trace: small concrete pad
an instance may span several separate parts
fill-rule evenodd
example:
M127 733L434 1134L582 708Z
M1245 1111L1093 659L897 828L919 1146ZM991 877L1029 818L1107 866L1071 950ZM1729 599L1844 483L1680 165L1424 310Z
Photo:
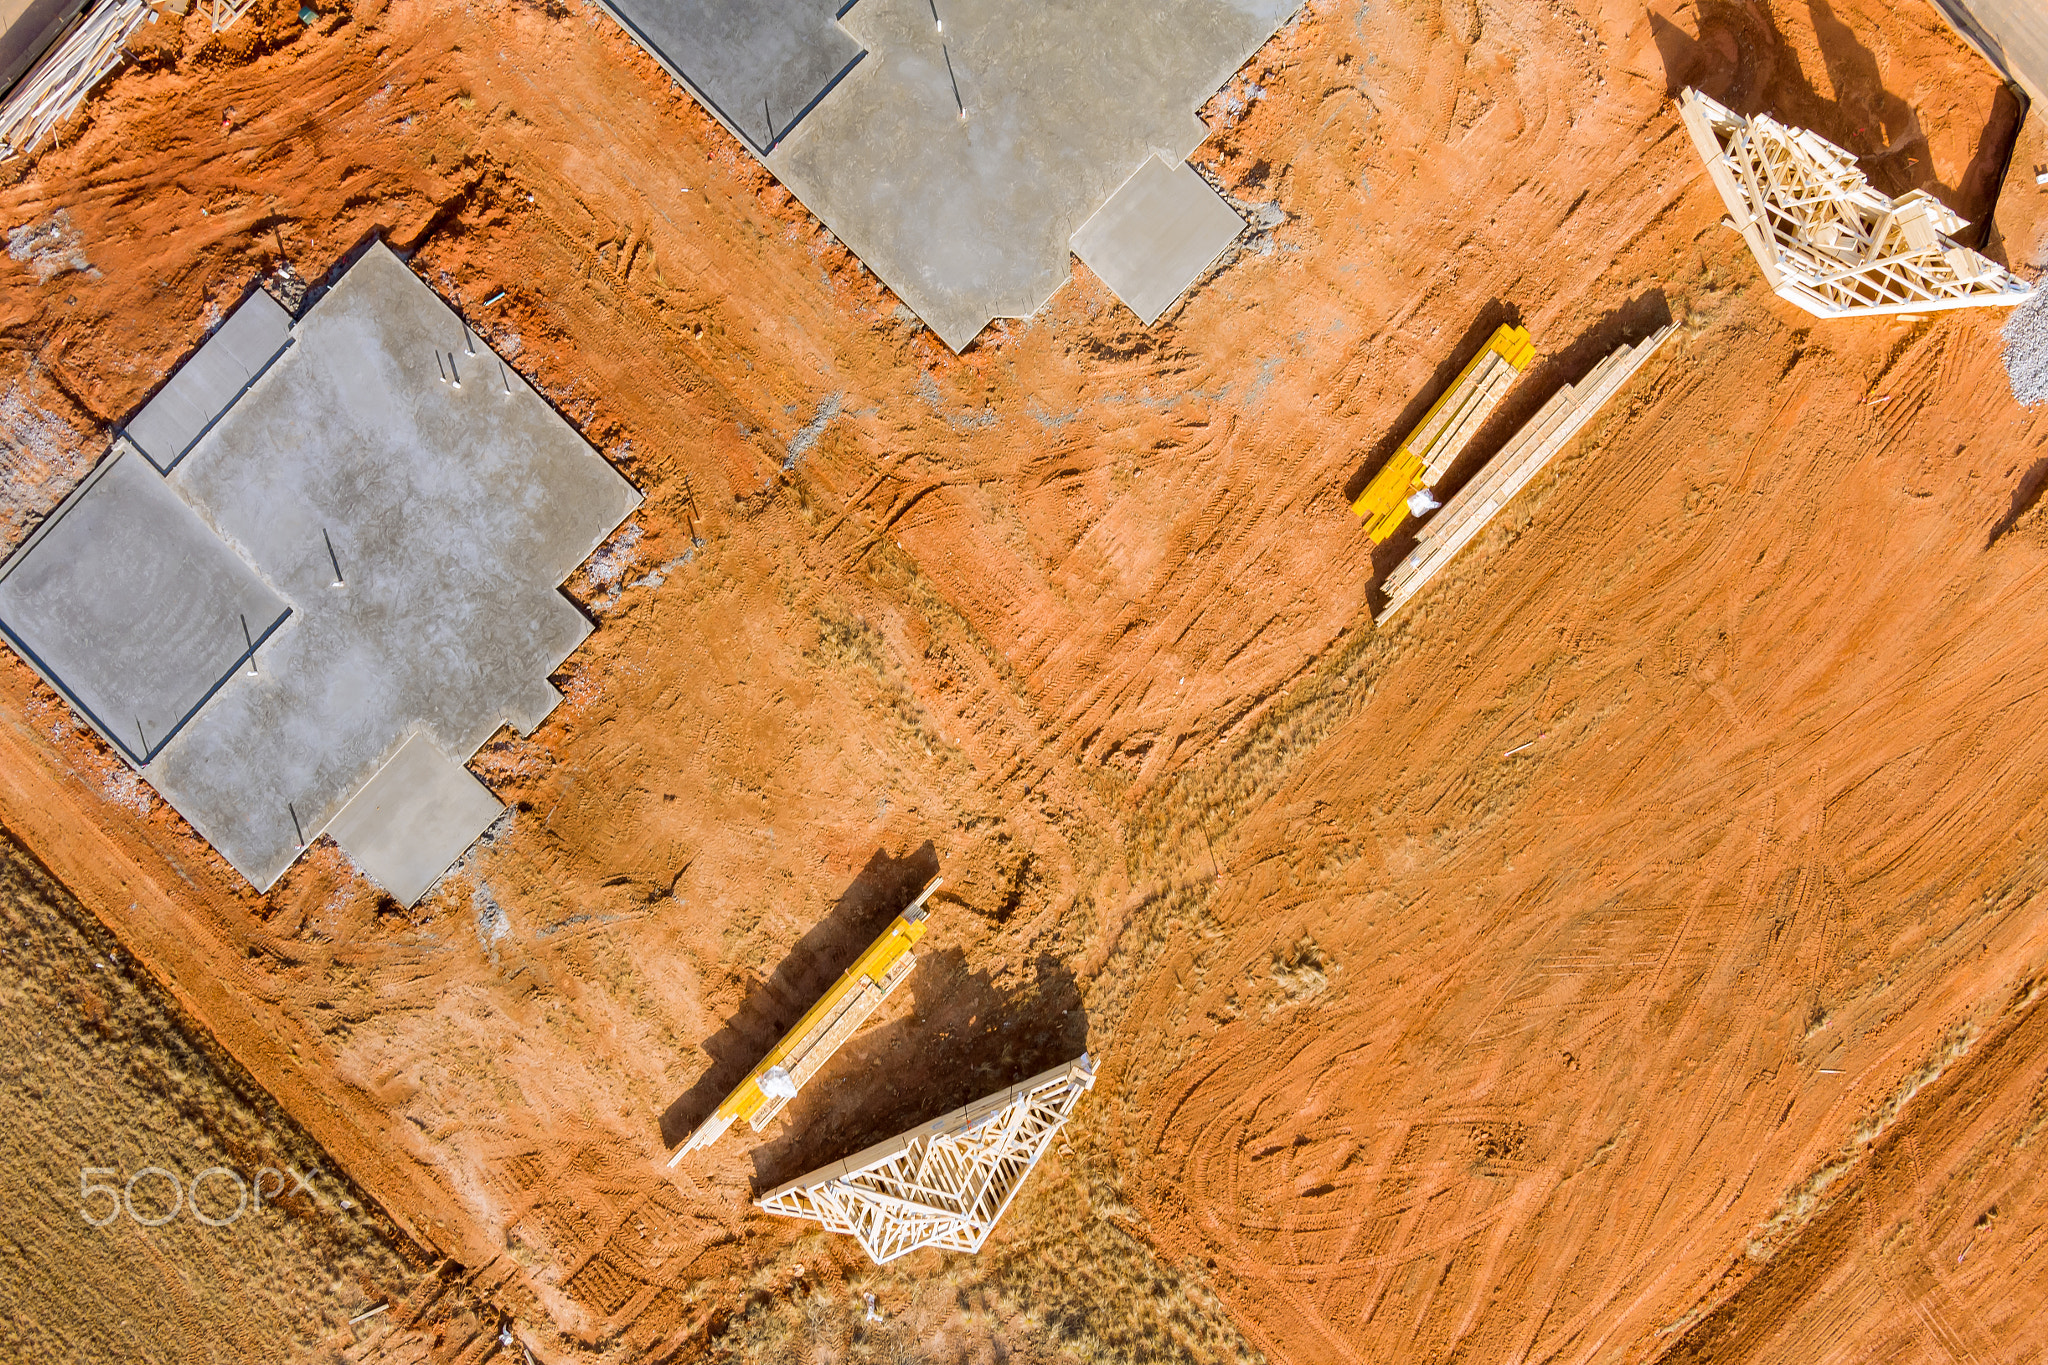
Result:
M1071 275L1071 237L1154 153L1181 163L1208 135L1195 111L1290 17L1299 0L1082 0L1054 5L1003 0L936 0L943 29L934 24L932 0L859 0L841 22L869 53L764 160L777 177L954 350L962 349L995 317L1029 316Z
M497 818L505 807L465 768L424 734L414 733L355 794L326 828L357 864L403 905L412 906Z
M837 23L838 6L828 0L604 0L624 27L705 105L757 153L765 155L862 56L861 46Z
M245 300L126 425L126 436L163 472L172 469L196 441L290 342L291 317L275 300L259 289Z
M1174 165L1156 156L1148 160L1072 237L1073 252L1149 327L1239 236L1246 223L1198 173L1184 162Z
M84 0L0 0L0 92L8 92L57 41L85 6Z
M116 448L40 527L0 572L0 632L90 723L134 762L145 763L288 616L287 604L171 490L151 466L124 445Z

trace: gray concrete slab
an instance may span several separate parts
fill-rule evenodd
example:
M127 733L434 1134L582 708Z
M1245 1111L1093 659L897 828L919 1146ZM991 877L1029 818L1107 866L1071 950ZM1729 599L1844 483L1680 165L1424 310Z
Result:
M125 434L161 471L173 468L192 445L291 341L291 316L269 295L258 289L236 308L169 380L126 424Z
M147 762L287 617L287 604L173 492L145 460L124 445L116 447L0 570L0 632L99 731L134 762Z
M424 733L413 733L350 799L328 826L328 831L362 870L408 907L420 899L505 808L472 774Z
M837 5L829 0L604 0L620 23L705 105L760 155L768 152L863 55L860 46L837 22Z
M1183 162L1207 134L1195 111L1288 19L1297 0L1073 0L1058 4L1022 4L1009 0L936 0L943 29L933 23L933 0L860 0L841 22L869 53L764 160L785 185L954 349L963 348L992 318L1033 314L1070 275L1069 238L1152 154Z
M1230 245L1245 227L1244 219L1186 162L1170 163L1154 155L1072 236L1072 250L1149 327Z
M2048 118L2048 7L2039 0L1934 0L1935 6L1972 45L1977 47L2003 74L2027 93L2035 115ZM2015 167L2032 175L2034 167Z
M298 323L295 342L200 439L167 481L294 606L293 616L256 654L257 673L236 673L145 770L149 781L255 886L266 889L413 732L422 732L447 753L465 759L503 723L529 731L558 699L546 680L592 627L557 587L640 502L639 495L385 247L374 245Z

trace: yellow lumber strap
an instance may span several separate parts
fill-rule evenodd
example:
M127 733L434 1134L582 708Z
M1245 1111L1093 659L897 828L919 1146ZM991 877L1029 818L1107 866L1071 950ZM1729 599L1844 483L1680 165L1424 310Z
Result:
M757 1132L787 1103L788 1094L772 1094L761 1082L771 1070L780 1069L779 1081L800 1090L908 974L916 959L910 950L928 928L926 901L941 883L935 877L761 1060L668 1161L674 1167L686 1153L711 1143L737 1120L744 1119Z
M1352 505L1353 512L1365 520L1366 528L1374 543L1382 543L1396 530L1408 513L1406 500L1414 490L1420 488L1424 462L1404 445L1379 472Z
M1408 497L1441 477L1512 383L1534 358L1535 348L1525 328L1502 324L1472 358L1351 506L1375 544L1389 539L1409 515Z

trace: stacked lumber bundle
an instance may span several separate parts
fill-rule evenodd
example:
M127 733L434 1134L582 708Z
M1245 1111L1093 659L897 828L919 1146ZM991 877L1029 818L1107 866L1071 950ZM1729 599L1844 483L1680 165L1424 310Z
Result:
M0 161L28 152L53 129L71 115L93 87L123 61L126 39L151 16L145 0L103 0L20 84L0 108Z
M1501 325L1355 501L1351 510L1365 520L1367 532L1375 543L1385 542L1411 513L1436 506L1426 493L1447 471L1534 355L1534 347L1525 328Z
M1584 425L1676 329L1669 324L1639 344L1622 346L1601 360L1579 384L1564 386L1422 530L1411 553L1390 573L1382 588L1388 602L1376 618L1382 624L1405 605L1441 568L1448 564L1541 469L1578 434Z

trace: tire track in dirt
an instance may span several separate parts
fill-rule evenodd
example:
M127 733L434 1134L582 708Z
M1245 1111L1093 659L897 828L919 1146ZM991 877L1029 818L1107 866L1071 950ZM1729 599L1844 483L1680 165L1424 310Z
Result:
M1712 905L1715 923L1740 925L1755 919L1763 921L1747 948L1740 939L1729 939L1700 959L1678 956L1688 935L1687 920L1680 920L1677 934L1668 936L1654 968L1644 967L1652 985L1650 994L1642 998L1645 1005L1654 1004L1660 991L1667 994L1678 985L1688 992L1723 978L1753 980L1772 988L1760 994L1752 990L1746 996L1751 1003L1740 1006L1742 1012L1774 1012L1785 1007L1775 1004L1780 992L1789 988L1788 1004L1802 1029L1819 1001L1828 992L1828 965L1838 950L1832 945L1840 941L1840 919L1844 914L1864 914L1868 911L1852 911L1840 899L1853 893L1853 881L1864 882L1873 872L1865 859L1846 865L1833 848L1834 817L1830 807L1836 790L1853 790L1865 764L1854 764L1855 775L1845 780L1831 776L1839 769L1835 759L1825 758L1811 766L1801 763L1800 770L1812 775L1800 785L1814 793L1804 804L1806 815L1797 818L1790 847L1781 852L1772 849L1775 818L1766 815L1756 836L1761 841L1742 865L1741 885L1736 894L1723 898L1694 899L1695 906ZM1455 1219L1439 1219L1445 1241L1427 1242L1419 1209L1428 1209L1430 1201L1376 1199L1367 1193L1348 1206L1349 1219L1341 1213L1333 1220L1322 1207L1332 1198L1352 1198L1352 1192L1336 1184L1328 1191L1319 1194L1313 1216L1269 1220L1272 1227L1298 1235L1349 1220L1358 1229L1371 1225L1372 1218L1388 1209L1400 1209L1408 1225L1401 1228L1389 1261L1397 1266L1409 1259L1401 1249L1404 1244L1416 1253L1414 1260L1455 1243L1471 1247L1469 1254L1488 1266L1487 1279L1496 1286L1514 1285L1506 1297L1519 1304L1541 1304L1543 1310L1524 1322L1507 1340L1517 1343L1508 1359L1555 1353L1567 1343L1578 1342L1568 1350L1575 1357L1598 1346L1587 1338L1610 1339L1618 1311L1625 1316L1644 1312L1650 1299L1636 1292L1615 1288L1589 1299L1582 1289L1573 1295L1586 1309L1572 1320L1561 1321L1553 1309L1563 1281L1580 1278L1592 1268L1577 1265L1577 1249L1607 1243L1612 1249L1606 1260L1614 1268L1607 1273L1629 1275L1628 1264L1654 1264L1671 1261L1696 1265L1690 1282L1704 1289L1718 1272L1711 1250L1717 1244L1712 1236L1693 1236L1674 1241L1668 1232L1659 1234L1658 1229L1694 1221L1676 1208L1644 1206L1617 1239L1612 1231L1604 1235L1594 1230L1597 1225L1579 1221L1566 1245L1573 1250L1562 1260L1553 1260L1541 1268L1529 1265L1503 1266L1501 1253L1490 1248L1511 1245L1507 1240L1493 1242L1490 1229L1480 1222L1468 1225ZM1177 1116L1147 1124L1146 1135L1133 1143L1141 1151L1163 1146L1174 1153L1187 1148L1190 1169L1198 1172L1202 1183L1230 1189L1273 1188L1273 1178L1225 1182L1213 1174L1218 1157L1207 1154L1255 1150L1262 1139L1242 1135L1249 1116L1260 1113L1262 1102L1271 1095L1284 1114L1299 1106L1297 1101L1279 1099L1283 1093L1293 1092L1304 1075L1329 1075L1329 1060L1290 1046L1279 1047L1270 1039L1263 1050L1249 1041L1239 1044L1222 1065L1210 1066L1207 1049L1198 1044L1198 1054L1206 1059L1201 1064L1181 1063L1170 1103L1156 1107L1148 1101L1144 1106L1155 1113ZM1718 1045L1713 1070L1699 1078L1706 1083L1665 1126L1670 1134L1645 1145L1640 1142L1619 1149L1608 1143L1604 1160L1634 1165L1644 1169L1678 1169L1721 1144L1709 1137L1717 1126L1731 1118L1745 1126L1747 1136L1737 1141L1744 1152L1753 1151L1760 1135L1774 1131L1778 1113L1791 1097L1784 1079L1772 1079L1786 1074L1781 1063L1772 1062L1759 1072L1758 1067L1766 1062L1764 1035L1756 1030L1761 1017L1736 1037ZM1472 807L1478 792L1469 782L1450 786L1445 792L1432 796L1425 790L1403 791L1398 784L1390 790L1383 776L1376 780L1359 773L1360 768L1390 774L1390 755L1399 753L1411 734L1429 733L1437 753L1448 750L1470 754L1476 736L1470 727L1479 717L1468 704L1461 708L1460 721L1450 723L1438 712L1412 722L1399 711L1403 696L1413 696L1389 682L1400 673L1399 665L1392 665L1390 675L1376 684L1379 697L1389 699L1374 706L1384 727L1391 720L1392 726L1370 734L1353 724L1348 731L1341 727L1334 738L1315 753L1288 782L1295 791L1306 789L1324 792L1369 790L1378 793L1376 804L1405 801L1424 814L1440 820L1447 812ZM1900 697L1922 691L1939 680L1951 690L1956 684L1945 682L1970 670L1976 677L1999 676L2002 690L1999 706L2009 705L2019 696L2031 691L2031 682L1994 668L1986 672L1976 672L1983 660L1966 656L1980 651L1965 651L1960 659L1954 650L1946 653L1931 645L1925 650L1902 651L1908 662L1905 672L1886 685L1893 694L1884 700L1848 697L1846 711L1838 701L1825 729L1803 727L1798 731L1802 745L1825 734L1839 747L1844 726L1868 723L1877 714L1896 714ZM1705 809L1723 791L1753 786L1761 774L1763 795L1768 801L1779 784L1768 773L1769 754L1746 757L1741 765L1712 777L1704 787L1699 780L1699 765L1662 764L1622 775L1623 786L1612 788L1610 797L1599 804L1623 810L1641 810L1646 803L1662 804L1678 800L1690 808ZM1713 540L1696 535L1670 550L1660 547L1658 556L1630 567L1635 581L1660 585L1643 590L1634 601L1634 611L1662 610L1662 602L1670 598L1670 582L1699 577L1711 571L1721 554L1709 548ZM1384 1310L1376 1308L1368 1322L1368 1332L1385 1330L1385 1337L1349 1335L1350 1340L1384 1340L1390 1348L1395 1341L1434 1357L1448 1353L1447 1342L1468 1340L1479 1320L1463 1309L1446 1318L1447 1326L1441 1335L1433 1335L1425 1322L1431 1314L1448 1315L1445 1303L1469 1303L1452 1292L1451 1298L1439 1303L1425 1296L1416 1309L1420 1317L1403 1316L1395 1327L1382 1329L1379 1319ZM1700 689L1702 697L1711 691L1713 708L1736 723L1731 733L1744 746L1756 744L1754 736L1783 729L1774 719L1771 730L1761 727L1756 718L1782 706L1807 686L1795 678L1789 689L1780 688L1778 698L1757 698L1751 680L1739 674L1741 685L1731 688L1725 680ZM1759 1197L1771 1197L1770 1176L1759 1171L1752 1160L1748 1175L1717 1182L1706 1193L1716 1212L1705 1219L1706 1224L1726 1226L1731 1209L1736 1220L1745 1216L1740 1210L1755 1207ZM1526 1018L1527 1006L1522 1002L1530 980L1539 974L1534 963L1550 960L1538 956L1512 976L1497 980L1490 992L1472 1009L1475 1016L1490 1017L1506 1008ZM1267 1273L1285 1273L1292 1283L1296 1274L1313 1281L1315 1269L1278 1271L1271 1264L1272 1254L1255 1251L1247 1255L1242 1249L1243 1223L1227 1225L1238 1229L1224 1235L1210 1222L1210 1232L1201 1240L1234 1249L1233 1274L1240 1278L1257 1272L1263 1264ZM1255 873L1269 885L1274 880L1268 870L1276 866L1254 850L1272 835L1261 836L1244 829L1230 836L1241 851L1230 861L1241 877ZM1444 1005L1426 992L1418 997L1412 982L1391 982L1383 1000L1396 1001L1402 1018L1423 1018ZM1322 1322L1355 1321L1342 1306L1351 1302L1351 1294L1332 1279L1315 1283L1317 1309ZM1942 824L1924 825L1910 815L1907 824L1889 836L1908 847L1944 846L1954 831ZM1848 466L1839 460L1816 465L1808 479L1804 508L1811 509L1825 505L1813 492L1829 483L1851 479ZM1987 786L1979 786L1974 778L1961 788L1943 792L1942 808L1980 806L1989 798ZM1160 998L1155 990L1133 1002L1130 1017L1149 1033L1169 1024L1147 1025L1143 1021L1159 1012ZM1332 995L1330 1006L1311 1006L1323 1010L1324 1027L1355 1041L1357 1027L1346 1015L1330 1014L1340 998ZM1456 688L1459 693L1485 695L1502 671L1495 667L1476 677L1461 679ZM1957 738L1969 746L1959 758L1960 771L1982 769L1988 754L1973 741L1960 734ZM1662 1027L1672 1050L1682 1046L1687 1035L1697 1037L1701 1027L1665 1020ZM2009 770L2014 777L2026 773L2028 782L2038 782L2039 771L2030 755L2015 756ZM1490 613L1486 624L1495 631L1488 643L1475 646L1474 653L1484 654L1505 646L1504 630ZM1568 627L1556 638L1570 645L1573 653L1582 653L1588 646L1583 634ZM1256 1316L1265 1317L1268 1311L1258 1306L1263 1291L1248 1290L1237 1301ZM1594 816L1590 824L1610 837L1619 834L1624 826L1619 820ZM1191 1018L1219 994L1216 987L1197 993L1186 1012ZM1666 1059L1644 1064L1650 1072L1677 1070L1683 1054L1673 1051ZM1682 1293L1684 1281L1663 1274L1656 1278L1667 1286L1650 1298ZM1639 499L1651 495L1656 479L1649 477L1628 488L1629 497ZM1387 1069L1386 1064L1355 1060L1345 1069L1348 1074ZM1389 872L1398 877L1416 870L1390 860L1394 850L1382 840L1383 855L1390 858ZM1373 1292L1370 1303L1387 1303L1392 1278L1382 1275L1380 1288ZM1297 866L1312 865L1314 860L1291 833L1286 840L1297 850ZM1235 1091L1240 1092L1219 1110L1215 1097L1206 1102L1214 1114L1203 1114L1203 1095L1218 1096ZM1249 894L1255 901L1266 895L1256 888L1237 890L1227 898L1241 901ZM1525 1229L1514 1240L1544 1242L1556 1233L1539 1234ZM1984 639L1971 624L1957 624L1955 636ZM1626 875L1614 868L1602 872L1610 884L1625 885ZM1343 979L1345 992L1362 990L1361 979L1348 973ZM1199 1137L1174 1137L1173 1128L1190 1123ZM1570 826L1560 827L1553 818L1545 828L1551 838L1562 836ZM1532 566L1524 572L1541 574L1554 585L1553 571L1546 566ZM1607 534L1616 543L1627 536L1625 520ZM1613 1094L1620 1095L1641 1091L1638 1084L1616 1084ZM1371 960L1354 958L1346 964L1353 971L1368 969ZM1987 714L1972 729L1997 728L1999 723ZM1708 871L1699 884L1708 888L1722 875ZM1599 490L1601 506L1615 507L1607 488ZM1280 1311L1300 1312L1300 1300L1289 1299ZM1267 816L1254 821L1273 826L1276 834L1280 824ZM1733 539L1733 529L1714 535L1713 539ZM1982 779L1988 784L2005 780L1989 773ZM1486 727L1488 743L1499 730L1490 724ZM1528 590L1532 601L1538 599L1541 584ZM1147 1094L1151 1089L1141 1077L1132 1077ZM1432 870L1432 880L1442 881L1442 867ZM1162 1164L1172 1166L1181 1157L1168 1155ZM1760 772L1752 766L1761 757L1767 766ZM1644 866L1642 874L1655 875L1662 870ZM1379 955L1392 950L1383 943L1374 950ZM1715 746L1717 757L1728 747L1724 741ZM1674 735L1684 728L1675 722L1668 729ZM1573 958L1555 958L1560 965L1573 964ZM1228 924L1235 915L1218 908ZM1489 1038L1484 1032L1471 1035L1476 1041ZM1692 668L1688 663L1678 670L1682 676ZM1326 920L1333 933L1339 921ZM1774 934L1770 929L1772 920L1781 925ZM1745 965L1750 959L1758 961L1754 970ZM1505 1339L1495 1336L1486 1338L1500 1344ZM1547 1292L1525 1287L1541 1284ZM1943 630L1938 624L1928 622L1935 632ZM1582 482L1571 485L1577 490L1587 487ZM1510 957L1522 956L1525 950L1516 950ZM1546 700L1551 694L1547 687L1541 695ZM1657 985L1668 976L1671 985ZM1458 1074L1438 1072L1447 1079ZM1947 704L1962 704L1960 696ZM1571 829L1571 836L1578 837L1581 831ZM1376 995L1380 988L1374 987L1367 993ZM1534 1202L1540 1205L1543 1198L1535 1195ZM1597 1112L1598 1103L1586 1107ZM1326 950L1330 947L1329 939L1323 939ZM1697 403L1698 395L1686 395ZM1428 1192L1426 1184L1417 1194ZM1548 703L1539 699L1538 707ZM1518 868L1522 858L1514 859ZM1360 1238L1371 1234L1355 1233ZM1590 829L1584 837L1593 837Z
M2041 743L1994 744L2040 684L2025 651L1984 645L2031 551L1975 560L1957 548L2002 495L1949 478L1929 500L1898 496L1962 411L2002 437L2018 430L1973 362L1938 370L1903 418L1851 406L1891 340L1806 346L1761 289L1718 290L1685 272L1750 279L1652 79L1602 61L1603 25L1568 11L1490 12L1430 41L1427 15L1314 13L1251 70L1271 88L1204 153L1225 188L1287 212L1271 243L1205 280L1160 333L1139 337L1085 272L1042 316L953 358L938 351L608 25L485 4L475 15L400 3L366 40L314 39L217 87L351 110L330 146L228 169L206 155L214 110L170 108L171 82L110 86L108 125L0 193L23 221L49 187L145 183L164 145L212 192L276 190L294 258L321 267L376 222L420 246L415 267L470 301L511 286L488 334L648 491L639 585L585 599L604 617L543 734L491 752L514 821L416 916L381 913L330 849L252 904L165 817L142 833L90 793L36 829L85 867L68 823L108 826L138 885L195 884L146 901L85 868L95 906L125 924L294 1108L337 1107L323 1132L399 1206L440 1209L478 1280L563 1358L705 1353L748 1338L718 1302L800 1314L793 1255L846 1299L850 1275L741 1209L765 1171L736 1149L667 1187L653 1122L799 993L775 975L865 874L934 838L960 901L934 933L964 1005L920 997L877 1033L925 1049L1071 988L1106 1056L1100 1125L1075 1162L1125 1171L1135 1216L1176 1265L1216 1263L1229 1301L1275 1358L1591 1357L1602 1343L1645 1343L1721 1281L1726 1256L1860 1116L1855 1102L1812 1095L1797 1033L1825 985L1768 916L1802 934L1839 866L1844 1035L1869 1094L1915 1063L1933 1006L2001 983L2027 952L2009 917L1987 927L1928 866L1928 848L2011 871L1987 828L2041 796ZM1562 347L1655 288L1690 333L1394 631L1362 622L1373 569L1335 498L1491 299L1527 312ZM126 405L182 340L130 371L104 331L121 316L193 317L273 254L245 204L164 253L176 282L159 301L109 224L151 226L174 208L130 198L83 215L105 270L71 324L66 284L28 294L9 335L56 327L78 356L66 382ZM894 1058L875 1050L835 1078L847 1108L899 1105ZM1339 85L1376 107L1366 130L1322 139L1315 118ZM1805 775L1821 770L1859 797L1802 824ZM36 772L87 771L37 723L21 739ZM787 440L840 392L840 413L794 463ZM996 1284L1021 1255L993 1244L971 1283ZM1877 420L1893 444L1852 457L1842 437ZM1762 807L1793 833L1746 859ZM474 922L486 900L512 928L486 953ZM1108 1294L1093 1311L1138 1322L1153 1309ZM1510 729L1546 735L1521 761L1502 762ZM1954 55L1904 37L1900 69ZM1059 987L1065 964L1108 963L1101 978ZM925 1265L878 1284L909 1301ZM1688 521L1690 484L1726 490ZM1752 1151L1773 1120L1803 1134ZM913 1339L955 1312L924 1303ZM1914 753L1898 789L1871 777Z

